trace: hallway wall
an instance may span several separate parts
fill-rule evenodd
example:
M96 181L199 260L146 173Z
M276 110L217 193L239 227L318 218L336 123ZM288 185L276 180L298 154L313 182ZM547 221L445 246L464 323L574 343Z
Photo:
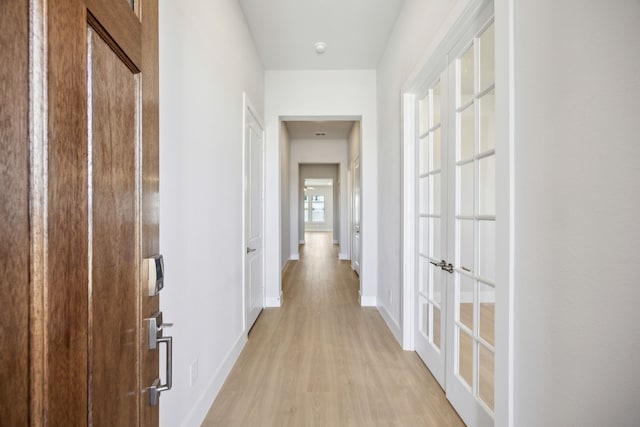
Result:
M468 4L468 0L426 2L417 0L406 0L397 20L377 70L378 116L378 150L379 154L378 177L379 196L378 211L380 227L378 249L378 259L385 261L378 263L378 284L377 298L379 309L400 343L401 341L401 219L401 97L403 85L412 79L412 75L431 55L464 7Z
M284 269L293 251L291 244L290 217L290 168L289 166L290 162L291 142L289 137L288 130L284 122L280 122L280 161L283 166L281 169L280 183L281 205L280 211L281 215L280 219L281 241L281 257L280 262L281 270Z
M640 300L640 220L640 150L637 115L640 110L640 1L597 2L541 0L534 2L518 2L515 12L515 248L514 357L515 425L524 427L545 425L616 426L636 426L640 417L640 390L638 304Z
M235 0L160 2L160 248L165 257L166 276L160 302L166 322L176 322L169 334L174 336L173 365L173 389L161 396L161 426L199 426L246 339L243 329L242 236L243 160L242 125L242 92L246 91L254 106L262 113L264 102L264 76L262 64L246 25L239 3ZM190 385L190 370L195 378Z
M280 306L280 273L277 267L280 254L280 232L276 226L280 219L280 208L279 197L280 157L278 139L281 118L319 118L326 120L334 118L362 120L362 135L363 213L363 269L361 277L363 288L362 302L366 305L376 305L377 284L378 184L376 86L376 70L314 71L269 71L265 72L265 109L267 144L267 186L266 190L267 206L267 233L266 237L267 259L266 298L268 306Z

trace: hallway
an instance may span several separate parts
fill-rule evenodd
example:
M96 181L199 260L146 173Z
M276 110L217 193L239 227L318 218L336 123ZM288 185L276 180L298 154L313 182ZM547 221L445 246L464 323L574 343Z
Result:
M331 232L310 232L305 235L306 244L300 247L300 261L290 263L283 279L283 306L279 309L264 309L250 334L249 340L206 417L203 426L382 426L457 426L464 425L446 399L442 390L414 352L403 352L375 308L361 308L358 303L358 279L347 261L338 261L337 246L332 245Z

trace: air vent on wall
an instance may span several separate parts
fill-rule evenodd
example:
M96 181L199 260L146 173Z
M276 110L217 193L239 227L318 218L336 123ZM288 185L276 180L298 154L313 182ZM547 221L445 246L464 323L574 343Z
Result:
M315 136L326 136L326 133L324 132L317 132L316 131Z

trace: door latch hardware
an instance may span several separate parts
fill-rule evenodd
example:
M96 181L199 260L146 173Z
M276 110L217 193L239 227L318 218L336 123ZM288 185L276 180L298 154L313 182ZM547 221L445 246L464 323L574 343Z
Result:
M172 387L172 337L164 337L157 339L157 344L166 343L166 363L165 367L166 371L166 383L163 385L158 377L149 388L150 404L152 406L158 406L160 394L164 391L169 391Z
M151 351L157 347L157 343L160 342L160 338L162 337L163 329L168 328L173 326L173 323L163 323L163 317L162 311L158 311L149 318L147 320L149 324L148 346Z
M437 267L440 267L441 269L450 273L453 273L454 269L453 265L451 263L447 263L445 260L441 260L441 261L437 263L433 261L429 261L430 263L431 264Z
M441 269L447 272L452 273L454 272L454 268L452 264L450 263L440 267L443 268Z
M441 261L437 263L433 261L429 261L430 263L431 264L437 267L443 268L444 269L446 265L446 261L445 260L441 260Z
M256 251L257 249L247 247L246 249L247 253L246 251L247 255L248 253L252 253Z

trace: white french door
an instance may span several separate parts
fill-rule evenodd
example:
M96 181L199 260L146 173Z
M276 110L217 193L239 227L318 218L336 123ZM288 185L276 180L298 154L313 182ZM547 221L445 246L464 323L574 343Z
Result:
M415 268L414 345L417 352L445 390L448 398L468 426L493 426L494 401L495 237L495 129L494 30L492 19L457 49L451 50L446 70L417 97L415 108L418 114L415 174Z
M429 88L419 104L418 137L416 162L417 180L416 187L417 229L418 233L417 246L417 271L415 309L417 314L414 341L416 351L425 362L436 379L443 387L445 376L445 325L444 317L446 282L446 277L441 267L446 257L447 215L447 176L446 172L447 138L442 135L446 130L442 122L443 100L442 89L446 84L446 72Z

